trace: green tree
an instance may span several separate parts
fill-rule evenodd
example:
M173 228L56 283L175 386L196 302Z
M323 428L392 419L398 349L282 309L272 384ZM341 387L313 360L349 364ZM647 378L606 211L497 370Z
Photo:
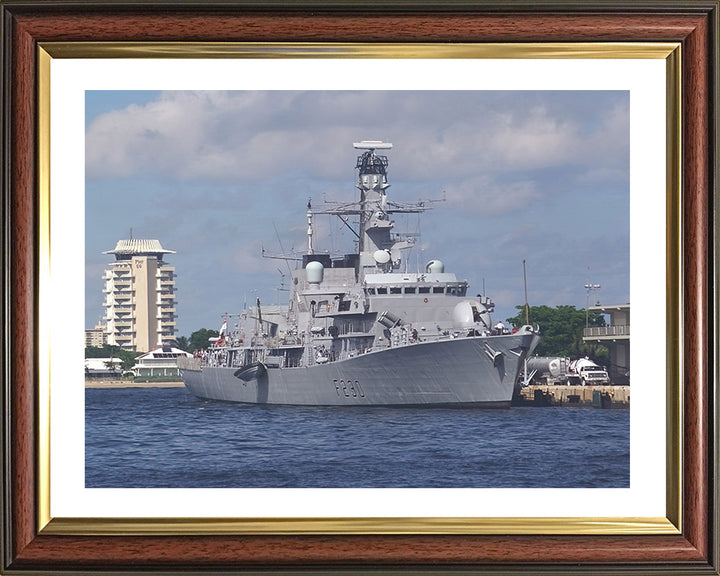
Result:
M117 349L116 356L122 360L122 367L124 371L131 370L136 363L136 358L143 354L140 352L135 352L122 349Z
M188 349L187 352L194 352L195 350L208 348L210 345L209 338L219 336L219 332L215 330L202 328L190 334Z
M115 362L111 359L104 361L104 365L111 373L119 372L119 370Z
M178 336L174 341L174 346L179 349L185 351L187 351L189 347L190 343L188 337L184 336Z
M85 358L97 358L110 357L110 353L107 349L107 346L99 347L89 346L85 348Z
M582 338L583 330L586 326L586 311L569 305L562 305L555 308L544 306L530 306L530 322L539 325L542 338L534 353L541 356L560 356L574 358L587 356L601 364L607 364L609 360L609 350L603 345L584 342ZM525 305L517 305L518 314L514 317L506 319L509 323L519 327L525 323ZM604 316L595 312L590 312L587 316L588 326L605 326Z
M136 358L142 353L125 350L115 345L105 345L102 347L94 347L90 346L85 348L85 358L119 358L122 362L122 369L125 371L132 369L136 362Z

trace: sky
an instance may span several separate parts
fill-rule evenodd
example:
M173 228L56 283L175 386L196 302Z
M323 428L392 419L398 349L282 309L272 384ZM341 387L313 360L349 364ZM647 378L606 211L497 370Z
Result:
M177 252L164 258L176 268L178 337L202 328L220 329L222 314L237 312L257 297L267 304L286 302L289 271L286 262L261 255L302 252L307 242L306 204L311 197L314 208L322 209L324 200L348 202L357 200L354 141L369 140L389 141L388 198L395 201L438 200L424 215L397 215L395 231L421 232L416 246L407 257L409 271L421 270L429 259L442 259L446 270L470 282L469 294L485 293L495 301L494 321L509 319L524 302L523 264L526 260L528 304L587 306L586 283L602 286L591 294L590 305L629 303L629 91L433 91L168 91L86 91L85 261L86 265L85 324L90 329L103 315L102 272L113 257L101 253L114 248L117 241L131 237L159 240L164 248ZM316 249L338 254L354 251L354 236L338 219L320 215L314 222Z

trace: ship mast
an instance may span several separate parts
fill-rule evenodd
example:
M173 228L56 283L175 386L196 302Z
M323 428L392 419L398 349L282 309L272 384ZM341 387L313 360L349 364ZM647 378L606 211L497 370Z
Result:
M348 217L359 216L359 231L352 231L358 238L358 252L360 268L367 273L396 270L401 267L400 251L414 246L415 238L390 233L394 226L391 215L398 213L419 213L430 209L429 203L434 201L419 201L411 203L403 203L388 201L386 189L390 186L387 177L388 156L376 154L376 150L390 150L393 144L380 141L362 141L353 144L354 149L365 150L357 159L356 168L358 172L356 187L360 192L359 201L345 204L337 203L335 207L322 210L308 210L308 214L330 214L338 216L349 228Z
M374 216L376 220L387 219L387 213L382 208L387 206L387 200L385 190L390 186L387 182L387 172L388 160L387 156L376 155L374 150L379 149L387 150L392 148L392 144L379 141L363 141L352 145L355 149L366 150L357 160L358 178L357 187L360 192L360 217L359 250L361 254L371 248L373 252L379 248L374 241L372 247L368 246L367 232ZM393 225L388 221L383 228L388 228ZM376 207L381 209L376 215Z
M311 201L309 198L307 206L307 215L308 229L307 233L308 239L308 254L314 254L313 241L312 215L312 208Z

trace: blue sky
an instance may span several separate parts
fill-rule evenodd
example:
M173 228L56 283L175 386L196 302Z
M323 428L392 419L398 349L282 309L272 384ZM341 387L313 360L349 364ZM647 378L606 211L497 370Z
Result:
M305 207L309 196L317 208L324 200L354 201L355 140L382 140L394 143L389 155L390 199L402 201L446 198L420 217L397 216L396 229L422 232L419 243L409 256L411 272L432 258L444 260L447 270L470 282L472 294L483 291L496 302L495 320L506 320L524 300L522 260L527 262L528 298L531 305L586 305L586 282L603 286L591 299L608 305L629 302L629 93L625 91L258 91L218 92L87 91L86 100L86 327L92 327L103 314L102 272L110 258L102 254L123 237L154 238L176 253L165 258L177 268L178 334L187 336L198 328L219 328L221 314L241 310L244 300L276 303L285 262L263 258L260 251L302 250L306 241ZM322 219L316 226L316 247L338 253L353 250L353 235L339 222Z

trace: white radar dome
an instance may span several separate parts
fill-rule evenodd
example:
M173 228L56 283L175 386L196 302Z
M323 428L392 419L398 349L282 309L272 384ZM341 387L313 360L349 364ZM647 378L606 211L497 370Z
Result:
M472 305L470 301L464 301L457 303L453 310L452 315L453 324L454 328L459 330L471 328L474 326L474 313Z
M306 276L308 283L315 284L319 284L322 282L324 273L324 267L320 262L316 261L311 261L306 266Z
M382 264L386 263L390 261L391 257L390 253L386 250L378 250L373 253L373 257L376 262Z
M426 265L426 273L444 273L444 265L442 261L438 260L430 260Z

